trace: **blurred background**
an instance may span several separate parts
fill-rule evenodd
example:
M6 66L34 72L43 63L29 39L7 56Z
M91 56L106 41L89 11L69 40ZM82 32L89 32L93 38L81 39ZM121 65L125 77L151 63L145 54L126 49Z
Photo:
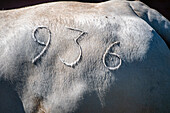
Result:
M64 1L62 0L0 0L0 10L11 9L17 8L24 7L37 4L49 2L60 1ZM158 11L163 15L169 20L170 20L170 0L139 0L143 2L152 8L156 9ZM74 1L89 2L98 2L109 1L107 0L71 0ZM66 1L68 0L63 0ZM130 0L132 1L134 0Z

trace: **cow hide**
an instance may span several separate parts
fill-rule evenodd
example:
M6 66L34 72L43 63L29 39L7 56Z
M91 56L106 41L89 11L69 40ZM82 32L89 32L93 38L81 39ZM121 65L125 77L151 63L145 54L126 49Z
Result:
M138 1L113 0L101 3L60 2L55 2L17 9L0 11L0 112L7 113L38 113L102 113L170 113L170 52L168 46L170 43L170 22L155 10Z

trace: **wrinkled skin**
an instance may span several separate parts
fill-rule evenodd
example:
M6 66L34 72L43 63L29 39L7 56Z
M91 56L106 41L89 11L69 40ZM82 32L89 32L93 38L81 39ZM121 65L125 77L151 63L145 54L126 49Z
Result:
M81 113L170 113L170 52L168 46L170 43L170 25L169 21L156 11L137 1L132 2L112 0L107 2L94 4L74 2L58 2L50 3L24 8L5 11L0 11L0 88L1 92L0 97L0 111L6 113L11 113L15 112L20 113L24 112L29 113L35 112L44 113L66 113L70 112ZM86 33L80 36L81 32L75 29L79 29ZM46 47L45 51L40 56L40 54ZM37 41L45 42L44 45ZM74 63L72 67L68 64ZM117 67L112 69L108 67ZM112 46L115 42L119 42ZM48 46L45 45L49 42Z

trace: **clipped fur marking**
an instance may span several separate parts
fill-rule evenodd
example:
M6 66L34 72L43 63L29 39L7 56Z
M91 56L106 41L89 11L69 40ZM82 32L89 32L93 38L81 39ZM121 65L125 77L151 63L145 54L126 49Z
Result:
M33 65L39 58L40 60L40 58L45 52L49 46L51 39L51 31L46 27L38 27L38 29L37 27L33 33L33 37L32 35L33 40L39 44L40 45L45 46L43 50L32 60ZM40 29L47 29L50 35L48 38L47 43L43 42L42 42L36 38L35 33Z
M79 51L79 56L78 57L74 62L70 63L68 63L63 59L59 56L60 61L66 65L66 66L71 67L72 67L72 68L76 66L80 60L82 56L82 49L78 42L78 38L79 39L84 35L88 33L86 32L85 32L79 29L74 28L66 27L67 29L80 32L82 33L75 39L74 38L74 42L78 45L79 49L80 53Z
M103 56L103 62L104 66L110 70L116 70L117 69L121 66L122 62L122 61L120 57L117 53L111 53L109 52L110 48L117 44L121 43L117 41L113 43L106 49L106 50ZM118 65L115 67L110 67L106 65L106 61L105 61L107 53L108 54L110 54L115 56L119 58L119 65Z

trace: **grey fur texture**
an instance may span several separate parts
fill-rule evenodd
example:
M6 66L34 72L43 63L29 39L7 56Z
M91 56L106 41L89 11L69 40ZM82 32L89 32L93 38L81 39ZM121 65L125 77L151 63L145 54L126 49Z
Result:
M100 113L170 113L170 52L168 46L170 37L170 22L156 11L137 1L133 2L122 0L112 0L107 2L99 3L59 2L48 3L19 9L0 11L0 92L0 112L7 113L17 112L36 113Z

